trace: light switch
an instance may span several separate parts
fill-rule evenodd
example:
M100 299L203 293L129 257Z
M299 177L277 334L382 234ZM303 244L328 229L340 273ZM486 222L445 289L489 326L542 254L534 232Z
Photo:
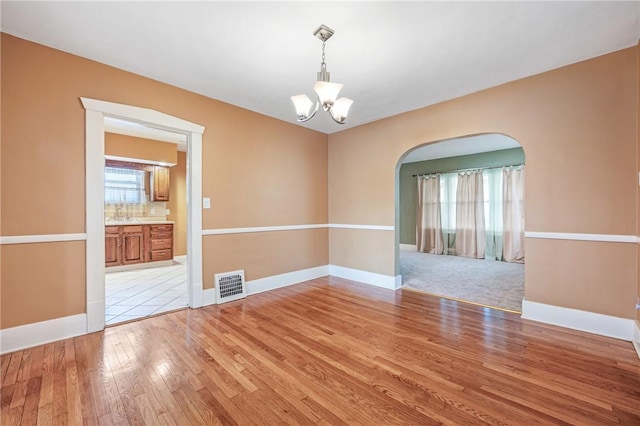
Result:
M210 209L211 207L210 202L210 198L206 197L207 198L203 198L203 208L206 209Z
M170 209L166 209L165 211L165 215L170 215L171 213L170 214Z

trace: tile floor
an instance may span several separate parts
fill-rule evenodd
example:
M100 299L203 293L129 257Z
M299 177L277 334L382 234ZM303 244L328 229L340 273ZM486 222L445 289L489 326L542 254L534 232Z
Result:
M186 263L186 256L174 257L174 265L117 272L109 272L105 273L106 289L106 305L105 318L106 326L143 317L182 308L188 306Z

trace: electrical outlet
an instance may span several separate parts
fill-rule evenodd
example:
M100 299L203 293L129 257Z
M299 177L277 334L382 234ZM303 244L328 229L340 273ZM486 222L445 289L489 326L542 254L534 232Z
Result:
M150 210L150 214L153 215L155 215L155 208L151 208Z
M165 211L165 215L170 215L170 209L166 209Z

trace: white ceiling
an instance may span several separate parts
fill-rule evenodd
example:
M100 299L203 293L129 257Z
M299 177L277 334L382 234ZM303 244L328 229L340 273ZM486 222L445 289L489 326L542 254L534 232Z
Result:
M310 96L320 62L321 42L311 34L321 23L335 29L335 35L326 43L326 62L333 81L345 84L342 94L355 100L346 125L337 125L322 110L310 121L301 125L329 134L348 128L436 103L534 74L635 45L640 37L640 2L588 1L558 2L167 2L61 2L1 1L1 31L120 68L289 122L296 122L289 96L304 93Z

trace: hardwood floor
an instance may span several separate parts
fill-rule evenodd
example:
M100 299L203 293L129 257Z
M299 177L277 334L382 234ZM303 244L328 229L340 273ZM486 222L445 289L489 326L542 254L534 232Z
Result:
M640 424L640 361L630 343L522 320L515 314L465 304L405 290L391 291L329 277L249 297L224 305L181 311L109 328L100 332L1 356L1 416L3 425L50 424L70 425L311 424L335 425L450 424L574 424L579 425Z

